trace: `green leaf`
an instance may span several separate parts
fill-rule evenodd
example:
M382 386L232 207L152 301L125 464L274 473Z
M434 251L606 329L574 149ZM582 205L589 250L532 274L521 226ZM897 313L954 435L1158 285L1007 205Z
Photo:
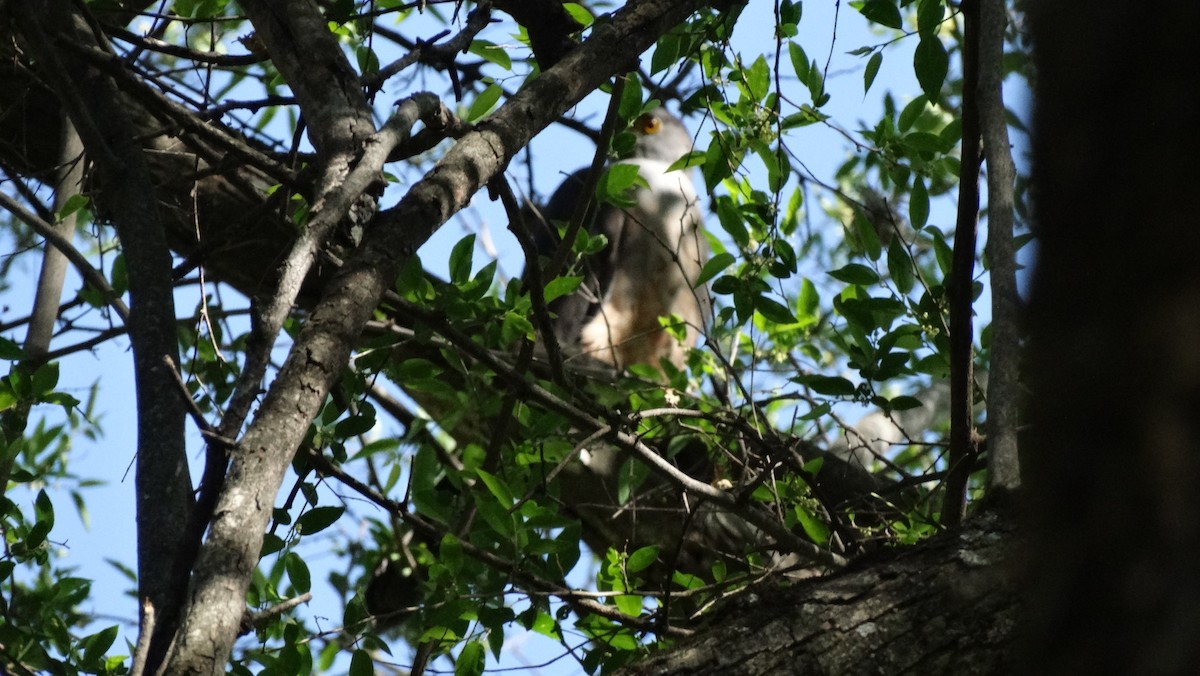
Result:
M80 194L76 194L69 197L57 214L59 221L64 220L71 215L83 209L87 208L90 202L90 198L86 195Z
M289 579L296 591L302 594L311 591L311 576L308 568L305 562L298 554L293 551L286 554L284 558L284 563Z
M651 59L651 76L673 66L679 59L682 40L679 35L674 33L668 33L659 39Z
M484 483L493 496L506 508L510 508L515 502L513 495L507 485L499 478L481 469L477 469L476 472L479 477Z
M936 101L940 99L941 89L948 72L949 62L949 57L943 44L935 35L927 38L922 38L914 52L914 71L923 91L930 101Z
M913 288L915 281L915 276L912 262L905 247L897 236L891 243L888 250L887 262L889 274L898 291L902 294L908 294Z
M806 277L802 281L796 304L798 310L805 318L812 319L816 319L819 308L820 300L820 295L816 287L810 279Z
M803 383L808 385L811 389L819 394L830 396L852 396L857 392L856 387L847 379L843 377L813 375L802 378Z
M694 589L702 587L706 584L698 576L680 571L675 571L672 576L672 581L676 584L685 589Z
M722 252L715 255L706 262L702 268L698 277L692 287L697 288L705 284L722 272L736 261L736 258L731 254L727 252Z
M646 186L646 181L640 177L638 165L618 163L607 168L602 174L597 184L596 195L598 201L609 203L619 207L631 207L636 205L636 199L630 194L635 186Z
M340 438L348 438L365 434L374 428L376 423L376 418L373 410L364 410L358 414L349 416L339 421L334 428L334 434Z
M702 167L702 173L705 180L706 190L712 192L721 181L730 177L740 158L731 156L721 142L714 139L705 151L705 157Z
M658 547L652 545L639 548L629 555L626 565L626 571L631 574L639 572L647 568L656 561L658 554Z
M361 73L365 75L379 71L379 60L375 52L366 45L362 45L355 49L356 59Z
M900 132L908 132L927 107L928 100L923 94L915 98L907 104L901 112L897 119L897 127Z
M594 15L586 8L578 3L568 2L563 4L563 9L577 22L585 28L591 25L594 21Z
M754 310L760 314L769 321L776 324L792 324L797 323L797 319L788 307L766 296L759 296L754 302Z
M613 597L614 603L620 611L626 615L636 617L640 615L643 608L643 599L640 595L632 594L618 594Z
M713 563L711 567L714 582L719 583L723 582L726 578L728 573L727 566L723 558L717 558Z
M806 505L800 504L795 506L794 513L803 529L811 541L819 545L825 544L829 537L829 528L823 521L812 514L806 509Z
M803 83L807 83L809 75L810 65L809 59L801 46L795 42L789 41L789 57L792 63L795 74L798 80Z
M353 652L350 665L348 672L348 676L373 676L375 672L374 663L368 651L364 649L360 649Z
M639 77L635 73L626 78L624 87L622 88L620 100L618 106L618 113L621 118L625 120L631 120L642 112L643 96L643 92Z
M783 0L780 6L780 22L784 24L796 25L800 23L802 15L802 0Z
M703 165L707 154L703 151L693 150L668 166L666 171L668 172L686 169L697 166Z
M895 0L868 0L859 10L862 15L873 22L895 29L902 29L902 19Z
M113 625L83 639L80 644L83 650L82 660L85 665L90 665L101 660L106 652L111 646L119 633L118 625Z
M477 122L489 113L497 103L502 93L500 86L496 84L490 84L474 100L468 110L467 116L468 122Z
M744 74L746 85L752 99L756 102L760 102L765 99L770 90L770 70L766 61L765 56L760 55L751 66Z
M36 398L41 398L53 391L59 379L59 362L49 362L39 367L31 377L32 393Z
M452 284L461 286L466 283L470 278L475 240L475 234L469 234L455 244L449 258L449 271Z
M260 550L260 559L282 550L285 545L284 541L277 535L268 532L264 537L263 545Z
M917 15L918 30L922 39L934 36L938 29L944 16L944 0L921 0L918 6Z
M455 676L480 676L484 670L486 659L486 646L480 641L472 641L463 648L455 665L454 672Z
M879 277L877 273L871 268L861 264L854 264L852 263L836 270L826 272L833 278L846 283L864 286L868 286L878 283Z
M799 112L791 114L783 118L781 122L782 129L787 130L802 127L822 122L830 118L828 116L806 104L800 106Z
M924 227L927 223L930 211L929 197L923 177L918 176L914 180L913 187L909 197L909 217L912 227L919 229Z
M296 529L303 535L310 535L321 531L327 528L337 521L346 510L341 506L326 506L313 508L299 517L296 522Z
M556 299L567 295L575 291L581 284L583 276L563 276L557 277L546 284L543 290L543 298L546 303L550 303Z
M939 269L943 275L949 274L950 269L953 256L952 249L947 242L944 234L938 229L932 226L928 226L923 230L930 234L933 240L935 256L939 266Z
M448 533L442 537L439 550L440 562L452 573L456 575L461 571L463 564L463 549L461 541L452 534Z
M35 509L35 517L39 523L45 523L48 529L53 527L55 520L55 516L53 504L43 488L37 494L34 505Z
M18 343L4 337L0 337L0 359L12 361L24 358L24 352Z
M908 147L919 152L935 152L933 153L945 152L947 148L945 143L940 136L926 132L912 132L903 137L902 142Z
M889 399L886 407L893 411L903 411L922 407L923 403L917 398L910 396L903 395Z
M733 200L728 195L722 195L716 198L715 205L717 214L720 225L733 240L736 245L741 248L749 245L749 233L746 229L744 219Z
M512 64L511 59L504 48L486 40L474 40L468 48L469 53L474 54L506 70L512 70Z
M110 277L110 284L114 292L118 296L123 295L128 289L128 277L126 265L126 260L124 254L120 254L114 259Z
M869 91L877 75L883 60L882 52L875 52L868 61L864 74L864 94Z

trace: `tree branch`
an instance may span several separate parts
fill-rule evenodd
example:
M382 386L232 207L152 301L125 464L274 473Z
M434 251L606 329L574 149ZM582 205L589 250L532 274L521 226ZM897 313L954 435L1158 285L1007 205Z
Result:
M181 674L213 674L224 670L245 602L245 592L258 558L271 507L291 458L334 381L343 373L352 347L383 294L412 253L481 187L501 172L511 158L556 117L593 90L702 4L699 0L645 0L633 2L614 15L612 23L595 27L589 40L503 105L488 121L458 142L394 208L381 214L364 235L362 245L329 284L322 299L313 310L235 454L210 530L195 567L191 600L167 670Z
M942 523L947 526L958 525L965 513L967 484L971 469L971 457L974 452L973 398L973 276L979 203L980 139L977 85L979 74L978 0L964 0L961 7L964 18L963 54L962 139L958 205L951 272L946 284L950 310L951 431L950 436L949 469L941 515Z
M32 312L24 346L28 357L36 361L44 356L48 350L56 321L68 264L68 251L74 250L70 243L75 231L78 213L74 211L43 233L52 233L58 237L54 243L47 239ZM73 125L63 116L60 167L54 194L54 211L56 215L62 210L69 198L79 194L84 174L83 146ZM120 315L123 304L109 288L105 298L113 298L120 306L114 305ZM96 272L86 263L80 271ZM67 247L61 247L61 240L66 240ZM127 311L121 318L127 321ZM96 275L102 282L104 277ZM52 225L44 222L38 225Z
M184 408L171 371L179 362L175 325L171 257L157 208L154 185L133 126L112 79L62 44L69 43L99 46L88 22L68 0L53 0L36 9L24 2L12 6L31 49L37 54L83 142L89 157L99 167L98 187L120 237L128 265L131 309L128 323L135 364L138 422L138 441L136 483L137 496L139 596L154 605L157 617L146 668L156 670L179 618L173 572L179 535L191 507L191 489L184 442Z
M986 248L989 261L992 292L991 357L987 388L988 482L994 488L1015 489L1021 482L1017 435L1018 413L1021 402L1019 378L1019 298L1016 283L1016 268L1013 236L1015 167L1011 153L1003 95L1004 32L1007 21L1007 10L1004 0L980 0L980 66L978 87L980 121L987 166L988 194L988 238Z

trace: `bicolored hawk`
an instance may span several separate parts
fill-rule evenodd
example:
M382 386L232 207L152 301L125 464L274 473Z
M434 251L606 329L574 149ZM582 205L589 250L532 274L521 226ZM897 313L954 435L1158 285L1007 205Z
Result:
M568 355L586 355L619 368L635 364L657 365L664 358L681 367L686 347L661 327L660 318L675 315L686 324L686 345L694 345L710 315L711 300L706 288L693 288L709 249L701 228L700 199L687 170L666 171L670 165L692 150L691 136L683 124L663 107L638 117L631 126L638 139L632 157L619 162L636 166L647 185L636 189L632 206L622 208L609 204L600 205L589 231L607 237L606 248L578 263L584 279L577 291L551 302L556 336ZM544 223L559 225L569 220L582 194L587 168L570 175L555 192L542 212L543 220L536 237L540 254L550 256L558 244L557 231Z

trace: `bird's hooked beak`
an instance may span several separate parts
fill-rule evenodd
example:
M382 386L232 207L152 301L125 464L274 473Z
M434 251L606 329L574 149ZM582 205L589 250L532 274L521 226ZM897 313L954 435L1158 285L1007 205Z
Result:
M633 126L636 131L643 135L653 135L659 133L663 127L663 123L661 119L652 113L646 113L639 116L635 121Z

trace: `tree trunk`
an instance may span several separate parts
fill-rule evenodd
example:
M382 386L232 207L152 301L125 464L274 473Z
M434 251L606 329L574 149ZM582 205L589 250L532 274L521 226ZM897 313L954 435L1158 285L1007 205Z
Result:
M1111 0L1081 5L1058 0L1031 4L1038 78L1034 175L1041 255L1031 298L1032 445L1027 456L1034 501L1031 508L1042 566L1033 634L1038 673L1194 674L1200 657L1200 379L1200 265L1195 261L1200 242L1193 196L1200 177L1200 86L1189 36L1200 20L1200 5L1175 2L1155 7Z

